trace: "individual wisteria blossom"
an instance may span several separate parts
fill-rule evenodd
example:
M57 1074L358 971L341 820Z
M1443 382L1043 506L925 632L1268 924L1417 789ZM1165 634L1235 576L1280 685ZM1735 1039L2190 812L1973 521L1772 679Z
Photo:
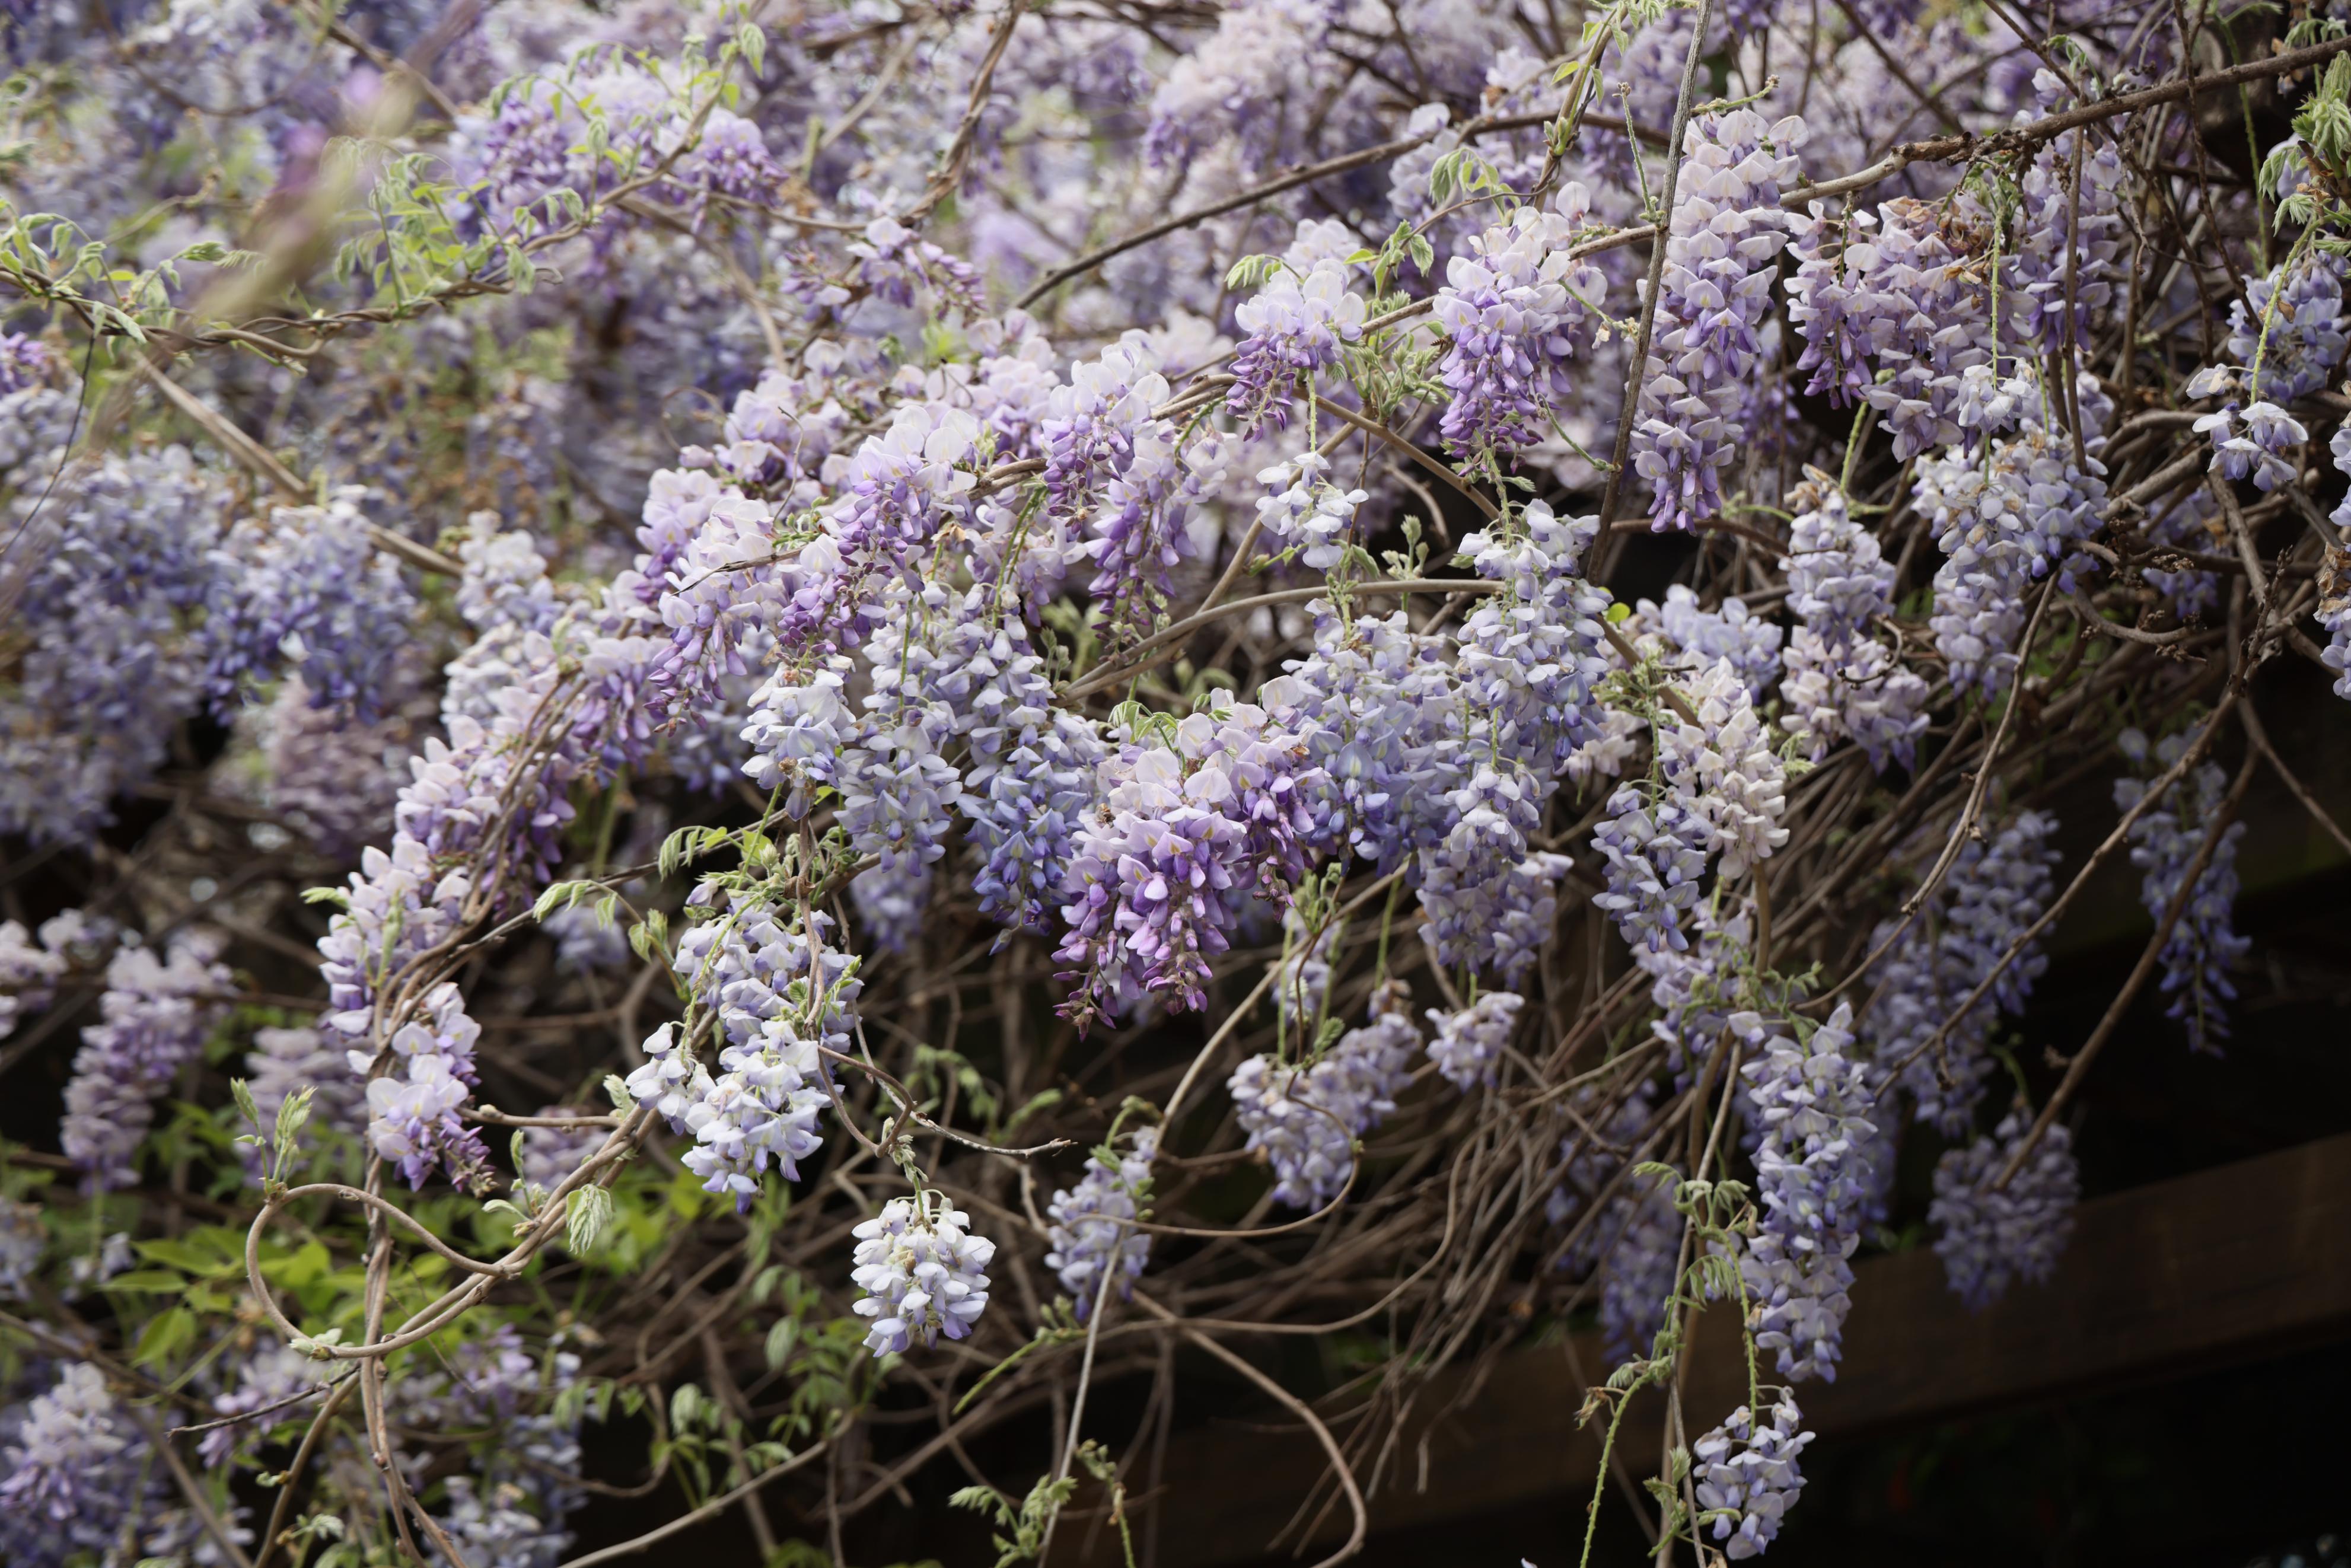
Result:
M1481 450L1510 452L1533 445L1548 435L1549 408L1562 398L1569 361L1589 350L1593 319L1604 310L1607 279L1595 264L1573 257L1573 241L1590 218L1591 197L1583 185L1570 182L1553 198L1550 210L1523 204L1469 241L1468 254L1453 256L1429 308L1447 345L1436 374L1451 394L1439 426L1447 444L1461 455Z
M195 1059L234 993L230 973L217 959L223 940L208 931L177 936L162 955L148 946L123 946L108 964L99 1023L85 1029L66 1092L66 1111L60 1134L65 1153L96 1189L135 1185L138 1149L153 1120L153 1102L171 1088L184 1067Z
M1073 1187L1057 1190L1049 1200L1046 1265L1053 1269L1080 1322L1087 1321L1106 1285L1123 1301L1128 1300L1148 1260L1151 1235L1134 1225L1150 1194L1151 1165L1158 1151L1159 1129L1146 1128L1134 1134L1126 1151L1106 1164L1098 1151L1088 1157L1083 1176Z
M1294 397L1302 390L1311 397L1317 373L1337 362L1345 345L1360 340L1368 310L1364 299L1349 287L1349 267L1343 259L1318 261L1301 276L1285 265L1277 267L1256 294L1235 308L1234 318L1244 337L1232 361L1233 382L1227 407L1240 421L1244 434L1253 434L1269 423L1278 427L1288 424Z
M2022 1107L2009 1113L1992 1134L1946 1153L1937 1166L1929 1219L1951 1288L1971 1310L1980 1311L2000 1299L2015 1281L2037 1284L2048 1281L2071 1236L2080 1181L2069 1130L2053 1122L2004 1188L1991 1185L2013 1158L2032 1126L2032 1117Z
M1503 1051L1507 1049L1523 998L1514 992L1496 991L1480 994L1469 1007L1450 1013L1430 1009L1426 1015L1436 1027L1427 1047L1428 1057L1443 1077L1464 1092L1495 1082Z
M1794 183L1798 163L1793 150L1806 140L1804 122L1792 117L1772 124L1750 109L1693 119L1684 137L1649 363L1645 373L1633 448L1635 471L1651 486L1653 528L1687 529L1724 511L1723 473L1746 435L1778 256L1787 239L1788 217L1778 206L1781 192Z
M425 998L417 1016L401 1026L388 1041L389 1061L382 1075L370 1076L375 1058L358 1047L347 1051L350 1071L365 1080L370 1140L378 1156L395 1163L412 1187L421 1187L437 1168L460 1186L476 1190L488 1185L487 1153L479 1133L465 1122L460 1113L478 1078L475 1051L481 1027L467 1013L457 986L444 982Z
M2054 818L2028 810L1963 846L1936 892L1873 972L1882 990L1862 1024L1875 1061L1887 1071L1899 1071L1901 1086L1911 1094L1917 1117L1955 1138L1965 1134L1994 1064L1990 1055L1991 1037L2001 1015L2019 1015L2048 961L2039 938L2025 944L1980 1002L1961 1015L1959 1009L2043 913L2053 893ZM1871 935L1873 950L1891 937L1896 922L1887 921ZM1939 1051L1928 1049L1939 1032L1945 1035Z
M1803 507L1792 523L1788 554L1780 563L1789 580L1789 608L1802 620L1790 635L1782 695L1788 710L1787 727L1806 742L1812 760L1820 761L1836 740L1849 737L1861 746L1874 769L1913 765L1917 736L1927 727L1928 686L1871 632L1872 623L1894 610L1895 569L1883 556L1876 538L1851 518L1847 498L1827 476L1813 470L1791 498Z
M1262 1152L1273 1171L1275 1201L1298 1209L1321 1209L1332 1203L1354 1172L1353 1140L1395 1114L1396 1096L1408 1082L1421 1049L1421 1037L1400 1003L1384 994L1374 998L1375 1013L1367 1026L1347 1030L1321 1058L1306 1067L1283 1063L1269 1054L1244 1059L1229 1079L1228 1089L1250 1150Z
M2219 839L2163 948L2161 990L2173 998L2167 1015L2183 1020L2192 1050L2215 1051L2230 1033L2225 1005L2238 995L2228 973L2242 961L2252 944L2233 930L2233 907L2238 887L2235 854L2247 826L2240 821L2219 830ZM2162 802L2142 813L2129 829L2132 862L2143 871L2139 898L2151 915L2159 922L2178 896L2187 872L2215 827L2228 784L2221 767L2207 760L2189 769ZM2186 733L2174 734L2151 746L2143 733L2133 728L2121 733L2116 747L2137 766L2166 771L2178 761L2189 743ZM2148 780L2126 777L2114 780L2116 808L2127 811L2145 799Z
M878 1216L857 1225L852 1280L866 1294L852 1304L857 1314L874 1320L863 1342L877 1356L905 1352L916 1340L928 1349L943 1333L949 1340L965 1338L988 1304L987 1266L995 1254L994 1242L968 1232L969 1218L935 1194L890 1199Z
M1783 1391L1769 1410L1769 1425L1761 1425L1748 1406L1740 1406L1725 1422L1691 1444L1692 1477L1701 1528L1708 1528L1713 1540L1727 1542L1721 1551L1731 1561L1762 1555L1776 1538L1787 1510L1797 1500L1804 1483L1798 1458L1813 1435L1802 1429L1802 1416L1792 1396Z
M1740 1069L1761 1139L1754 1153L1761 1216L1757 1231L1739 1259L1757 1348L1774 1350L1782 1374L1795 1380L1815 1375L1833 1383L1853 1276L1849 1260L1857 1246L1868 1196L1863 1152L1876 1135L1869 1074L1853 1053L1852 1008L1842 1003L1829 1019L1796 1040L1751 1012L1730 1015L1729 1029L1757 1054Z

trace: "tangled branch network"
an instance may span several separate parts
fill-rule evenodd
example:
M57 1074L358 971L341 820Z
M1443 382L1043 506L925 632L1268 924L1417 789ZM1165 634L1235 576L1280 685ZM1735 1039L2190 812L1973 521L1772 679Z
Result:
M2351 18L2111 0L2005 5L1231 0L1228 5L169 0L17 0L0 12L0 1559L16 1565L586 1565L717 1521L781 1565L946 1541L900 1500L946 1476L1010 1562L1160 1530L1147 1477L1196 1408L1176 1370L1206 1354L1319 1439L1351 1555L1415 1392L1552 1327L1595 1324L1617 1365L1585 1410L1604 1429L1683 1364L1700 1313L1735 1318L1754 1369L1744 1405L1677 1416L1649 1525L1663 1560L1757 1556L1802 1520L1802 1383L1835 1377L1860 1254L1918 1220L1972 1307L2047 1281L2073 1226L2080 1079L2142 988L2177 1020L2176 1050L2220 1051L2250 947L2234 925L2241 806L2261 762L2345 839L2267 739L2262 710L2351 696L2344 258L2351 253ZM2021 1033L2057 924L2100 870L2137 883L2155 935L2105 1025L2052 1067ZM1259 1364L1271 1334L1348 1329L1371 1349L1345 1394ZM1117 1385L1147 1413L1131 1434L1088 1395Z

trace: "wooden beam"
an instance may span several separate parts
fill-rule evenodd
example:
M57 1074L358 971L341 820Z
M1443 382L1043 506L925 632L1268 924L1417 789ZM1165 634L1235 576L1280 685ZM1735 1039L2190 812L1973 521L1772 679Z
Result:
M1798 1388L1808 1426L1823 1434L1865 1434L2184 1375L2351 1334L2351 1134L2086 1202L2055 1278L1971 1315L1946 1288L1940 1260L1927 1247L1859 1264L1839 1380ZM1441 1375L1424 1390L1372 1505L1374 1530L1438 1521L1544 1497L1588 1495L1597 1460L1596 1441L1573 1425L1583 1392L1565 1348L1506 1352L1479 1377L1465 1370ZM1263 1557L1308 1496L1329 1497L1312 1437L1199 1430L1171 1445L1163 1476L1160 1563L1169 1568L1205 1568ZM1746 1398L1743 1360L1728 1311L1716 1309L1702 1320L1685 1391L1687 1416L1701 1431ZM1636 1473L1653 1468L1660 1447L1661 1395L1636 1400L1621 1439ZM1577 1335L1573 1349L1587 1377L1605 1375L1596 1336ZM1344 1538L1343 1506L1322 1511L1315 1542Z

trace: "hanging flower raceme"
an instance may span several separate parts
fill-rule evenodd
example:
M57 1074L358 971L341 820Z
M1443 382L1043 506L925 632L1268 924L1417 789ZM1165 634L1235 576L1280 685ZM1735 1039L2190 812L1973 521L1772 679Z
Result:
M1929 1219L1950 1285L1970 1309L1980 1311L2000 1299L2014 1281L2045 1283L2071 1237L2080 1182L2067 1127L2053 1123L2005 1187L1992 1185L2015 1156L2032 1125L2032 1117L2021 1107L2004 1118L1993 1134L1944 1154L1937 1166Z
M917 568L934 537L950 519L959 517L977 479L967 466L979 433L977 421L965 410L902 403L884 434L868 438L844 465L838 499L822 516L818 536L800 545L788 576L789 601L779 612L774 632L787 655L851 647L870 634L877 622L876 595L882 582Z
M2048 961L2038 938L2023 945L2017 958L2001 970L1982 1001L1955 1018L1960 1008L2040 918L2053 892L2055 819L2027 810L1989 834L1987 841L1964 843L1939 887L1873 973L1881 989L1863 1025L1876 1061L1887 1071L1900 1070L1900 1083L1913 1097L1917 1117L1953 1137L1964 1135L1991 1071L1991 1037L2001 1015L2018 1016ZM1889 937L1896 923L1888 920L1871 935L1873 950ZM1928 1049L1939 1032L1940 1049Z
M0 1039L5 1039L24 1019L47 1009L53 1002L58 984L75 971L93 968L113 946L117 935L111 920L69 909L46 921L32 934L17 920L0 921Z
M713 913L682 936L674 967L685 978L694 1002L686 1027L666 1023L644 1042L645 1062L625 1080L628 1092L696 1142L681 1160L709 1192L732 1197L738 1213L749 1211L771 1166L786 1181L798 1179L798 1163L820 1146L820 1113L831 1097L825 1051L846 1054L852 1041L853 1005L862 988L851 956L825 945L830 918L813 910L792 915L756 898L731 898L706 885L690 902ZM705 1019L719 1047L716 1076L694 1053Z
M969 1218L934 1192L889 1200L878 1216L857 1225L852 1281L867 1294L852 1304L858 1315L874 1320L863 1342L877 1356L905 1352L916 1340L929 1349L943 1333L950 1341L967 1337L987 1305L989 1280L985 1270L995 1254L995 1243L968 1231Z
M1682 688L1696 722L1674 715L1657 732L1660 766L1667 785L1704 833L1703 849L1718 857L1724 876L1736 877L1787 842L1788 830L1778 825L1785 805L1786 768L1771 747L1768 732L1734 664L1725 658L1699 673Z
M1122 1015L1147 997L1163 996L1172 1012L1205 1007L1209 958L1228 947L1229 892L1284 896L1304 870L1306 850L1330 836L1313 809L1324 793L1321 772L1306 761L1306 738L1272 725L1261 708L1228 702L1166 726L1148 716L1100 768L1101 807L1080 830L1067 874L1063 916L1070 929L1058 955L1081 982L1062 1010L1083 1024L1101 1015Z
M1775 1350L1781 1373L1795 1380L1813 1375L1834 1382L1843 1322L1850 1308L1851 1257L1858 1243L1868 1192L1863 1152L1875 1136L1872 1088L1864 1064L1853 1056L1852 1008L1843 1004L1800 1043L1750 1012L1730 1015L1729 1028L1757 1055L1740 1069L1761 1137L1754 1155L1761 1215L1758 1231L1739 1259L1758 1348Z
M1604 308L1606 280L1595 264L1573 257L1572 242L1590 219L1590 197L1583 186L1571 182L1561 188L1548 211L1524 204L1469 241L1468 253L1447 261L1445 283L1432 298L1430 309L1447 343L1436 374L1452 394L1439 424L1447 444L1458 454L1518 451L1549 436L1549 407L1562 400L1570 360L1589 350L1593 319Z
M1450 1013L1429 1009L1426 1015L1437 1030L1427 1047L1428 1057L1445 1079L1465 1093L1494 1082L1524 998L1508 990L1482 994L1468 1007Z
M1261 471L1256 477L1270 492L1257 502L1257 513L1266 534L1281 544L1296 548L1300 563L1312 570L1326 570L1339 564L1353 536L1357 511L1369 497L1364 489L1344 490L1328 481L1332 462L1318 451L1310 451Z
M1170 571L1193 553L1186 522L1193 507L1217 489L1227 454L1224 439L1212 429L1202 428L1187 436L1173 421L1151 419L1137 425L1127 441L1127 460L1109 480L1084 549L1098 567L1088 591L1102 605L1113 638L1135 638L1150 631L1165 609L1171 591Z
M2070 593L2091 562L2072 549L2097 530L2106 497L2103 465L2090 455L2086 471L2074 464L2073 440L2060 428L2056 411L2040 391L2020 381L2006 390L2019 406L2031 410L2019 434L1993 442L1989 460L1954 450L1919 465L1916 490L1919 509L1932 519L1946 560L1937 573L1931 626L1956 687L1975 686L1991 697L2007 689L2022 654L2018 645L2028 619L2031 588L2057 568L2056 592ZM2094 454L2103 443L2101 429L2085 432L2085 445ZM2085 396L2082 407L2085 424L2097 403ZM2096 384L2085 375L2085 392Z
M1309 754L1324 773L1351 851L1384 873L1439 840L1450 825L1445 797L1459 784L1467 724L1458 711L1458 689L1445 638L1415 632L1403 611L1385 617L1343 614L1331 601L1317 599L1308 608L1313 618L1313 651L1259 688L1259 701L1283 727L1308 737Z
M225 712L284 670L298 674L314 704L351 707L364 719L387 690L416 607L393 557L377 550L360 507L366 491L348 486L321 506L276 508L266 522L254 519L233 528L214 557L218 571L208 593L206 632L211 652L206 675L216 709Z
M1419 849L1420 901L1429 921L1424 936L1445 966L1491 971L1510 987L1524 973L1552 923L1555 886L1568 867L1560 856L1531 850L1560 768L1574 747L1601 728L1597 686L1609 671L1600 622L1608 599L1580 576L1583 555L1597 534L1596 518L1559 519L1546 504L1533 501L1509 525L1467 537L1461 543L1481 577L1510 585L1475 608L1459 633L1458 698L1449 712L1460 727L1456 748L1461 779L1445 797L1451 816L1441 839Z
M1400 998L1385 991L1374 995L1373 1019L1366 1026L1346 1031L1320 1059L1306 1066L1286 1064L1270 1054L1245 1059L1228 1083L1249 1149L1261 1152L1274 1171L1274 1201L1300 1209L1326 1207L1345 1186L1354 1170L1353 1139L1383 1124L1395 1111L1395 1097L1408 1082L1422 1042Z
M1054 1270L1079 1321L1088 1320L1107 1281L1121 1300L1128 1300L1149 1259L1150 1234L1134 1225L1150 1196L1151 1165L1158 1150L1158 1129L1146 1128L1134 1135L1127 1152L1106 1164L1099 1151L1088 1157L1083 1176L1075 1186L1055 1191L1049 1202L1046 1265Z
M1254 435L1268 424L1281 427L1289 423L1293 397L1301 388L1311 397L1318 372L1338 362L1344 345L1360 340L1368 310L1364 299L1349 288L1349 266L1343 259L1320 260L1301 275L1283 264L1256 294L1235 308L1234 319L1245 336L1233 359L1234 382L1226 401L1245 435Z
M1813 1436L1801 1429L1802 1417L1792 1396L1783 1392L1769 1412L1770 1426L1760 1425L1747 1406L1740 1406L1725 1422L1691 1445L1692 1472L1701 1529L1709 1526L1713 1540L1728 1542L1722 1552L1732 1561L1761 1555L1776 1537L1787 1510L1797 1499L1805 1482L1797 1458Z
M1916 738L1927 727L1928 684L1869 632L1875 620L1892 614L1895 572L1872 535L1851 518L1845 496L1826 476L1814 471L1792 497L1803 508L1792 524L1788 555L1779 563L1789 578L1789 608L1802 620L1791 634L1782 692L1791 731L1806 740L1813 761L1822 760L1836 739L1849 737L1861 746L1873 768L1881 771L1891 763L1913 766Z
M9 1440L0 1449L0 1556L25 1568L63 1568L80 1561L115 1561L126 1531L143 1555L174 1546L188 1520L165 1505L172 1485L130 1412L121 1407L99 1368L83 1362L64 1362L53 1385L19 1409Z
M1903 196L1837 217L1818 202L1793 222L1792 249L1800 262L1789 288L1789 318L1806 344L1796 368L1813 372L1807 390L1839 405L1861 401L1878 411L1901 461L1938 447L1964 446L2012 427L2016 405L2001 403L1997 390L2016 366L2039 364L2064 341L2070 300L2074 341L2085 349L2093 316L2110 303L2121 273L2125 168L2110 143L2075 149L2076 131L2045 141L2020 181L2021 209L1999 217L1969 188L1940 201Z
M1782 628L1751 612L1741 599L1729 596L1714 610L1704 609L1693 590L1678 583L1668 586L1663 606L1643 599L1625 628L1642 654L1658 654L1667 668L1695 672L1726 658L1733 664L1753 700L1761 703L1781 673Z
M2226 361L2199 370L2183 389L2189 399L2220 398L2222 406L2195 421L2195 430L2213 444L2212 471L2232 480L2249 478L2264 493L2294 478L2298 469L2291 454L2308 439L2308 432L2284 406L2323 387L2351 341L2351 317L2346 314L2342 290L2343 258L2315 246L2304 246L2266 276L2248 282L2245 298L2231 302Z
M1806 139L1804 123L1792 116L1773 125L1750 109L1695 119L1687 131L1667 241L1667 259L1633 444L1635 471L1653 486L1653 527L1687 529L1724 511L1723 472L1746 437L1756 369L1761 363L1776 258L1786 243L1789 223L1778 202L1797 175L1793 150Z
M367 1125L365 1085L350 1070L346 1053L315 1028L264 1028L256 1030L245 1062L248 1089L262 1129L274 1128L280 1106L297 1092L307 1088L312 1092L310 1124L350 1135L363 1133ZM266 1151L259 1145L246 1145L240 1151L249 1176L257 1182L266 1168Z
M2215 1051L2230 1033L2225 1007L2237 994L2228 972L2242 961L2252 944L2233 930L2232 911L2239 883L2234 861L2246 824L2233 821L2224 828L2162 950L2162 991L2174 997L2167 1015L2183 1020L2192 1050ZM2208 834L2215 829L2227 778L2219 765L2207 761L2189 770L2164 802L2140 815L2129 827L2132 862L2142 869L2141 902L2154 919L2163 919ZM2187 734L2175 734L2150 747L2143 733L2130 728L2116 738L2119 751L2136 764L2168 769L2186 750ZM2116 808L2127 811L2139 803L2148 788L2146 779L2126 777L2114 781Z
M490 1181L487 1152L477 1131L465 1124L460 1112L478 1079L475 1051L480 1026L467 1016L457 986L444 982L425 998L418 1015L394 1032L390 1040L391 1071L366 1081L371 1141L377 1155L397 1165L413 1187L421 1187L436 1168L444 1170L452 1182L470 1189L484 1189ZM372 1063L371 1052L355 1049L349 1053L351 1071L366 1079Z
M67 1088L61 1142L65 1153L96 1190L135 1185L137 1151L153 1120L153 1101L171 1089L184 1066L194 1060L234 993L229 970L216 960L223 944L213 933L196 932L177 936L162 956L148 946L123 946L109 963L99 1006L101 1020L84 1030Z

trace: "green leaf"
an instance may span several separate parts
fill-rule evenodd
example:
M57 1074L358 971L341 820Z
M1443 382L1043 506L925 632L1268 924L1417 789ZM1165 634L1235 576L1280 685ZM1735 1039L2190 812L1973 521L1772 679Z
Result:
M187 1281L181 1274L166 1270L134 1270L115 1276L106 1281L103 1288L110 1291L167 1293L178 1293L187 1290Z
M175 1305L151 1321L141 1333L131 1358L133 1364L146 1366L160 1364L194 1342L197 1327L195 1314L186 1305Z

